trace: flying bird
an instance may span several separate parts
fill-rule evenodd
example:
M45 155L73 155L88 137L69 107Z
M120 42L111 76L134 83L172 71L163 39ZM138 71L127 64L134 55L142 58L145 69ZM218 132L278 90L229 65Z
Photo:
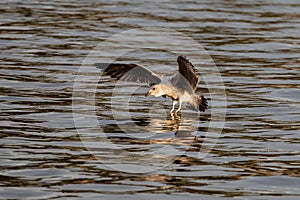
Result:
M118 80L145 83L152 87L145 96L153 96L157 97L161 96L166 97L166 96L171 97L173 104L170 114L174 114L175 106L176 104L180 104L179 105L175 112L176 115L180 111L182 107L182 103L187 103L192 110L204 112L207 108L208 105L205 97L196 95L195 91L197 87L199 79L196 73L195 67L193 65L186 57L182 56L178 56L177 61L179 68L177 73L165 84L162 83L162 77L161 77L150 70L142 66L135 64L109 63L96 63L97 68L104 69L104 74L109 75L109 76Z

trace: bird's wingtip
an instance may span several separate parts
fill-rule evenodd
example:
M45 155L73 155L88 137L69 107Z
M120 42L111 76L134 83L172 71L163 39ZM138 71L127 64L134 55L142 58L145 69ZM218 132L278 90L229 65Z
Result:
M187 58L183 55L179 55L177 58L177 60L180 60L185 59Z
M107 68L111 63L96 63L93 65L95 65L97 69L99 69L103 70Z
M190 63L186 56L182 55L179 55L177 58L177 62L185 62Z

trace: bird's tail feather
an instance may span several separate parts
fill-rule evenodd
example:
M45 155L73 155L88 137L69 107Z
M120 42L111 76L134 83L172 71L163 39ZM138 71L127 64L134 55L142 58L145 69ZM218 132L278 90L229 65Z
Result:
M207 109L208 105L206 98L203 96L196 96L195 99L197 100L190 103L191 107L189 107L193 110L197 111L201 111L203 112Z
M206 98L203 96L199 96L198 98L198 102L199 110L203 112L208 108L208 104Z

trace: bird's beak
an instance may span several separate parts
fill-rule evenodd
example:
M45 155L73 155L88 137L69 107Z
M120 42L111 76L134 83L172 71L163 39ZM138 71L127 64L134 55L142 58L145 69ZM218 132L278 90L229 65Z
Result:
M145 96L147 97L151 95L151 89Z

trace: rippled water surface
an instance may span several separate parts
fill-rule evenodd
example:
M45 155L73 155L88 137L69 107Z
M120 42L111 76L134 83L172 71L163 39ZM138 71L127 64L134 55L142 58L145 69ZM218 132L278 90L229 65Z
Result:
M14 1L0 2L0 61L0 128L1 134L0 147L0 199L205 199L298 199L300 195L299 163L300 95L300 45L300 4L297 0L239 1L97 1ZM218 68L224 83L227 102L226 119L222 130L222 118L213 118L213 111L223 113L221 87L212 74L212 64L197 63L187 49L186 55L200 70L202 79L197 90L209 99L210 108L199 116L185 107L180 117L171 118L167 113L171 105L170 99L144 97L148 87L130 83L119 83L118 88L115 81L106 76L99 79L99 71L87 58L97 45L114 35L129 30L148 27L167 28L191 38L203 46ZM154 44L146 40L137 41L145 48L134 49L135 43L127 43L128 52L117 58L121 62L130 62L150 67L154 71L170 76L176 69L176 53L163 50L172 47L185 48L171 38L158 42L162 48L146 49ZM107 61L108 55L104 52L91 60ZM118 50L118 43L114 43L109 49ZM125 99L129 99L129 109L124 108Z

